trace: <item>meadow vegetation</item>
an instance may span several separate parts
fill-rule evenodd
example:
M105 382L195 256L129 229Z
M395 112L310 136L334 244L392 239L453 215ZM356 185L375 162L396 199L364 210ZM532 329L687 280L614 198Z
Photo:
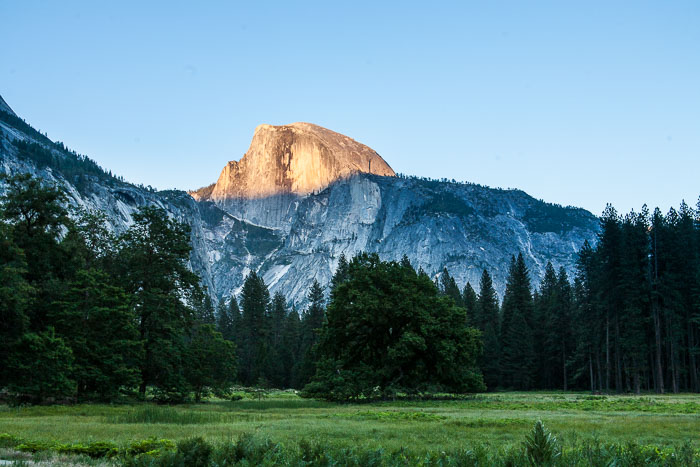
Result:
M259 462L281 462L282 456L294 465L303 458L316 459L304 465L328 465L331 461L362 465L411 465L422 462L436 466L441 455L445 465L468 465L480 456L496 464L515 459L527 464L527 443L546 443L546 437L536 438L533 427L540 419L556 440L552 463L579 459L577 465L605 465L616 456L642 456L643 464L687 465L688 459L700 463L700 395L596 396L583 393L534 392L491 393L440 400L403 400L356 404L339 404L298 397L293 391L275 391L261 401L251 392L238 401L212 400L205 403L170 406L141 403L124 405L86 404L67 406L0 407L0 443L15 452L48 451L89 456L94 450L115 454L110 462L134 462L138 465L158 465L144 463L144 452L177 465L178 449L195 438L202 438L198 449L210 450L211 459L225 451L240 461L247 456L259 456ZM596 455L607 461L592 462Z

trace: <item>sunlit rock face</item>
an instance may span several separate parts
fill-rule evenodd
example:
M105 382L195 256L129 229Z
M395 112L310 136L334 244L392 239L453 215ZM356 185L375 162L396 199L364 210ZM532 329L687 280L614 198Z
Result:
M281 195L294 195L301 196L320 191L336 181L357 173L369 173L385 176L395 176L394 171L374 150L348 137L313 124L305 123L294 123L289 125L275 126L263 124L256 128L250 147L241 160L230 162L224 167L215 185L190 193L196 200L209 200L219 203L234 199L258 199Z

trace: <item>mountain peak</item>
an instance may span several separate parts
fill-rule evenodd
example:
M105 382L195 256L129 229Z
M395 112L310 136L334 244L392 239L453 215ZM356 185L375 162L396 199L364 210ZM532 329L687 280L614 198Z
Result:
M0 97L0 111L3 111L10 114L14 116L17 116L10 106L6 103L2 97L1 95Z
M196 199L222 200L236 198L261 198L278 194L290 194L305 195L322 189L339 179L358 173L369 173L385 176L396 176L391 168L376 151L346 136L311 123L297 122L286 125L276 125L262 124L256 127L250 147L239 161L231 161L223 169L218 180L214 185L189 193Z

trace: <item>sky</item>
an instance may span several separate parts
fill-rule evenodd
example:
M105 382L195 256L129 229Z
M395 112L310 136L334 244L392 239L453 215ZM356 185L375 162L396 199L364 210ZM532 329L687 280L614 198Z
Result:
M598 215L609 202L623 213L646 204L666 210L682 201L697 204L700 184L700 1L475 2L289 2L69 1L0 0L0 96L30 124L130 181L163 189L194 189L214 182L227 161L240 159L249 146L256 125L307 121L341 132L375 149L398 173L461 180L497 187L518 188L544 201L583 207Z

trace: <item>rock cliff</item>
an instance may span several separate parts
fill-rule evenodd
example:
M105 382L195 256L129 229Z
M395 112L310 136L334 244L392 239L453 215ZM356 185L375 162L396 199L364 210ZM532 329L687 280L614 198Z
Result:
M113 231L121 232L131 224L133 215L140 206L156 204L192 227L190 267L199 274L215 302L239 293L248 271L260 272L273 293L280 290L299 309L305 305L308 288L314 279L327 286L342 253L349 257L360 251L376 252L384 259L400 259L406 254L414 266L436 277L446 266L462 288L468 280L476 288L483 267L491 271L497 291L503 294L510 256L522 251L536 285L548 261L574 275L576 253L585 240L595 243L599 220L585 210L558 206L534 199L522 191L494 189L474 184L428 180L415 177L398 177L375 151L346 137L314 125L301 123L276 127L264 125L257 128L249 150L240 161L227 164L216 184L189 194L179 191L156 192L128 183L101 172L40 133L17 117L0 97L0 173L30 172L65 189L71 205L103 210ZM52 153L53 160L68 159L70 164L45 165L22 154L15 144L18 139L36 142ZM60 167L74 167L70 173Z
M389 166L374 150L348 137L310 123L294 123L289 125L275 126L263 124L256 128L250 147L241 160L228 162L214 185L190 193L198 201L209 200L219 202L231 199L256 199L279 195L306 195L319 191L334 182L356 173L370 173L386 176L396 176Z

